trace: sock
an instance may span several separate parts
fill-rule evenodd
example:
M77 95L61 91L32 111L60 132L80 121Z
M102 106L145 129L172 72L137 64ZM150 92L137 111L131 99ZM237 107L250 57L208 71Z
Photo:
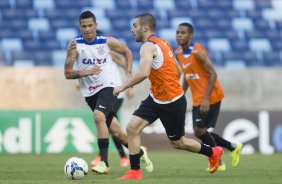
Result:
M114 137L112 137L114 143L118 151L121 158L127 157L126 156L124 150L120 142Z
M209 132L206 132L198 138L201 139L202 143L208 145L212 146L210 147L215 147L216 145L215 141L212 136L211 136Z
M201 154L205 155L209 157L213 154L212 149L209 145L201 144L201 148L199 152Z
M132 154L129 155L131 166L131 170L139 170L140 168L140 152L139 154L131 155Z
M140 153L139 151L140 158L144 153L144 152L140 147Z
M124 146L127 148L128 148L128 143L123 145Z
M102 139L98 139L98 146L100 151L101 161L104 161L107 167L109 167L108 158L108 152L109 140L106 138Z
M216 144L229 150L230 151L231 151L235 150L236 146L234 148L234 145L230 142L224 139L218 135L212 132L211 134L210 132L211 135L214 139L216 143Z

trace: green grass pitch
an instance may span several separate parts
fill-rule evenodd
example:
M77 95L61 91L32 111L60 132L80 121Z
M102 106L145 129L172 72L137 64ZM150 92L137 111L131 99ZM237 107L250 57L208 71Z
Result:
M77 183L94 184L114 183L120 184L122 183L159 184L219 184L223 183L230 184L249 184L253 183L260 184L282 184L282 154L266 155L257 154L251 155L242 155L238 168L232 168L231 164L231 160L227 152L224 154L223 159L227 166L227 170L223 172L217 172L214 174L210 174L205 170L208 165L207 158L201 155L180 151L175 151L171 152L149 152L149 155L154 164L154 173L147 173L143 170L144 179L136 181L124 181L116 179L122 175L130 168L120 168L118 155L113 153L109 155L111 173L108 175L99 175L95 174L90 171L86 177L82 180L70 180L64 175L63 168L66 161L69 157L75 156L79 156L83 158L88 162L94 157L90 154L48 154L36 155L32 154L24 155L12 155L4 154L0 155L0 183L7 184L58 184Z

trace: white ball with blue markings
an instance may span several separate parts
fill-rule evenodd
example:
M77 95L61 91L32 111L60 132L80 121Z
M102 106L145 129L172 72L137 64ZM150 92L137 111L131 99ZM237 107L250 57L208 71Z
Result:
M74 180L78 180L83 178L87 175L88 171L88 166L87 162L83 159L78 157L72 157L68 159L64 167L64 172L66 176L70 179Z

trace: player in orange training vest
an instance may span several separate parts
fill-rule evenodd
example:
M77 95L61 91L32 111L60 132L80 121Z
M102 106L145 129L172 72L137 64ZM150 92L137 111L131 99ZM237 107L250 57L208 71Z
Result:
M214 129L220 109L221 100L224 98L223 90L217 78L217 74L210 59L209 59L207 50L203 46L198 43L192 42L193 34L194 30L192 25L188 23L183 23L178 26L176 33L176 38L179 46L175 52L175 54L181 68L184 75L183 86L185 93L189 86L192 94L193 106L192 110L194 133L197 138L201 139L203 143L213 147L217 145L221 146L231 151L232 163L233 167L237 167L239 163L239 158L242 147L241 143L234 144L224 139L218 135L212 132L208 132L209 128ZM222 161L218 170L224 171L226 166Z
M134 37L137 42L142 42L143 44L140 50L140 58L139 69L136 74L122 85L114 88L114 94L116 95L130 87L132 87L143 81L144 79L149 78L151 84L150 93L146 99L142 101L140 106L133 114L127 127L129 155L132 169L119 179L142 179L143 177L140 168L140 157L139 152L141 143L140 136L142 130L159 118L164 126L166 133L171 144L176 149L180 149L209 156L210 166L210 173L214 173L219 166L220 159L222 154L222 147L211 147L207 145L201 144L194 140L186 138L184 135L185 114L187 105L186 99L183 91L179 83L179 78L176 61L175 62L173 51L168 43L164 40L158 37L155 33L156 22L154 18L151 14L145 13L135 17L132 30ZM150 165L147 170L152 171L154 165Z

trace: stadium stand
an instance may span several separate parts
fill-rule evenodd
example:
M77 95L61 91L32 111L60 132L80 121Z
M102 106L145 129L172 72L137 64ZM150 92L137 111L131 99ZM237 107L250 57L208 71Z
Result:
M0 0L0 58L1 62L8 66L26 67L41 66L47 66L62 67L64 62L65 49L69 40L79 33L78 17L81 12L88 9L92 11L96 14L98 23L98 28L103 31L106 35L116 37L120 39L132 49L134 61L138 61L140 44L134 41L130 30L133 18L138 14L145 12L153 13L157 20L157 33L172 43L173 48L177 47L175 40L175 29L178 24L184 21L192 23L195 27L195 41L199 42L206 47L209 51L210 56L216 66L233 68L252 67L261 67L282 66L282 0L219 0L215 2L208 0L87 0L81 0L77 1L65 0Z

